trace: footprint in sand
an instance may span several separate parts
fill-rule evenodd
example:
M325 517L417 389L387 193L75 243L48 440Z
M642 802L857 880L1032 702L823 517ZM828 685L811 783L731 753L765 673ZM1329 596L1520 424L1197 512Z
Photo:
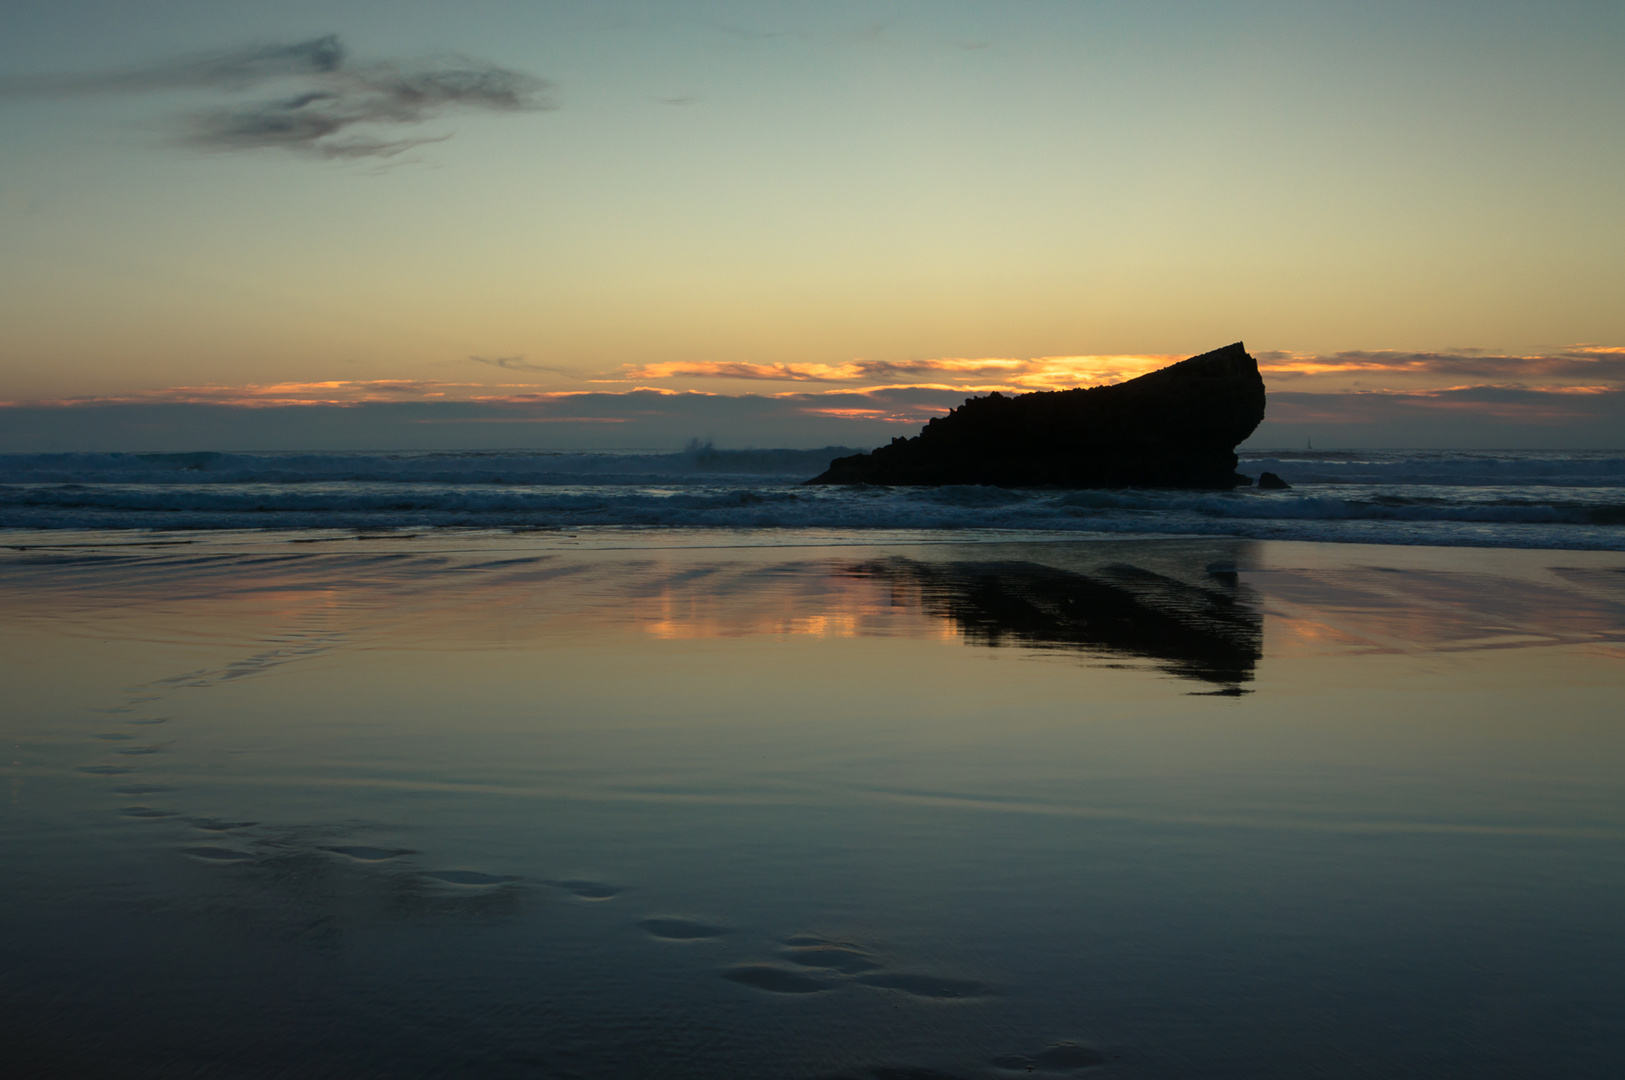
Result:
M652 936L668 941L688 941L712 939L730 933L730 929L678 917L650 917L638 921L638 925Z
M186 818L186 822L195 828L210 832L223 832L255 826L260 823L251 821L241 822L232 822L209 818Z
M785 940L786 948L780 951L779 957L799 965L836 971L849 975L873 970L882 966L881 962L865 949L853 943L830 940L810 935L796 935Z
M479 872L460 870L426 871L423 876L442 883L468 887L483 887L503 884L519 880L519 878L514 876L484 874Z
M915 996L936 999L967 999L991 996L994 992L989 986L975 981L905 973L876 973L858 976L856 982L876 988L898 990Z
M797 971L769 965L751 964L724 969L720 974L724 978L763 991L780 994L806 994L831 990L835 984Z
M548 882L546 883L569 892L580 898L595 901L611 899L623 892L624 888L581 879L568 879Z
M377 863L404 856L418 853L411 849L384 848L360 845L329 846L322 850L345 856L356 861L367 863Z
M1061 1041L1032 1054L1017 1053L1002 1055L990 1063L998 1069L1027 1073L1035 1072L1064 1073L1074 1072L1104 1064L1107 1059L1103 1053L1089 1046L1071 1041Z
M212 846L196 846L181 849L183 854L196 858L212 862L227 863L246 861L254 858L251 854L236 850Z

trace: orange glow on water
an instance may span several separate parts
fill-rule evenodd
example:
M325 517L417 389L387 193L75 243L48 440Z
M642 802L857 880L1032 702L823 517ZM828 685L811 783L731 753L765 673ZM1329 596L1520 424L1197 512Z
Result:
M947 639L957 636L956 626L926 614L918 590L871 578L850 576L831 566L827 573L819 574L805 591L770 590L747 597L720 594L712 590L664 586L658 594L635 603L632 617L647 635L670 640L763 636L778 637L849 638L881 635Z

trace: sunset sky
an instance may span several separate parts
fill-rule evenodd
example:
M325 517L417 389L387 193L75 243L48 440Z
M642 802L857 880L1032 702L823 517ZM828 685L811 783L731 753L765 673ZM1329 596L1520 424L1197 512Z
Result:
M695 435L726 445L867 445L904 433L975 392L1049 389L1114 381L1241 339L1261 361L1272 398L1258 445L1621 446L1625 434L1625 4L1601 3L620 3L10 2L0 23L0 450L674 446Z

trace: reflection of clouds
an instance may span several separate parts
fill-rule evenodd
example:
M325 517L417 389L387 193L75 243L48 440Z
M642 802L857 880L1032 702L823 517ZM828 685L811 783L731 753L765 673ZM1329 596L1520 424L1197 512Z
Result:
M649 635L669 639L757 636L836 637L901 636L955 640L991 647L1010 645L1148 660L1166 672L1239 691L1261 656L1262 618L1245 596L1212 577L1203 585L1120 563L1082 573L1032 562L928 562L896 557L856 563L799 567L791 585L781 577L779 589L728 589L712 576L700 582L673 580L635 602L634 621Z
M903 589L849 575L823 563L780 567L772 587L733 588L728 581L710 574L701 580L674 574L651 594L637 597L632 602L632 622L651 636L671 640L759 636L776 637L849 638L873 636L952 637L952 630L924 614L917 589ZM744 579L761 586L760 575L746 571ZM735 586L742 580L734 575L727 575Z
M360 620L406 596L413 597L412 637L504 640L538 630L546 619L568 614L578 627L630 628L666 640L759 637L814 638L901 637L1049 649L1144 660L1167 672L1234 690L1250 679L1261 652L1261 616L1230 578L1202 570L1218 555L1233 563L1233 545L1204 546L1198 555L1157 562L1145 546L1098 548L1100 559L1131 554L1141 566L1110 562L1078 570L1027 560L949 561L908 558L783 560L744 552L697 560L658 555L627 559L562 551L551 543L531 541L525 557L488 562L448 558L408 547L341 554L325 545L322 556L238 559L211 554L81 559L52 568L53 555L23 556L6 562L28 563L30 591L54 591L63 585L105 604L111 594L127 602L155 601L165 606L206 597L293 623L271 648L219 671L192 673L184 678L200 685L320 653L355 637L336 615ZM335 583L342 581L343 606L332 610Z
M1139 659L1201 682L1238 683L1249 679L1261 653L1260 595L1268 606L1271 647L1299 651L1488 649L1551 643L1625 644L1625 573L1584 553L1547 554L1568 567L1502 573L1430 563L1404 570L1347 567L1263 570L1238 542L1124 542L981 548L989 554L973 560L935 557L929 548L912 548L910 558L799 556L747 548L699 555L653 549L629 555L576 548L571 533L471 544L468 554L446 554L426 540L356 538L353 534L268 540L247 553L173 540L168 547L138 548L123 540L87 550L8 551L0 562L0 591L15 616L56 618L113 604L186 617L187 633L234 641L244 617L279 632L249 639L236 662L185 674L179 681L212 683L371 642L507 641L546 635L553 620L567 617L578 633L628 630L666 640L759 637L833 639L889 636L1030 647ZM1429 550L1399 548L1382 557L1405 565L1432 558ZM1474 566L1513 557L1478 552ZM1242 566L1240 589L1231 573L1207 567Z
M1271 652L1311 654L1352 650L1374 652L1447 652L1578 644L1625 645L1625 593L1612 595L1606 583L1625 574L1604 570L1557 569L1537 578L1486 575L1435 569L1340 568L1335 570L1285 569L1247 575L1249 583L1264 595L1269 605Z

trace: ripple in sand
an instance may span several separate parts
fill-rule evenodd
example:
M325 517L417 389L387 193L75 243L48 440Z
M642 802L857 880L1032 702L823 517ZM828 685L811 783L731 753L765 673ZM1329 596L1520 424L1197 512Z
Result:
M244 852L213 846L195 846L182 849L183 853L193 857L214 862L236 862L250 860L253 856Z
M870 1075L875 1080L963 1080L956 1075L929 1068L904 1066L882 1066L871 1070Z
M165 717L159 717L157 718L149 718L133 719L128 722L134 725L141 725L146 726L162 724L168 722L169 718Z
M454 870L424 872L424 876L444 883L462 886L488 886L501 884L518 880L518 877L491 875L472 871Z
M1089 1068L1103 1064L1106 1059L1103 1054L1091 1047L1070 1041L1062 1041L1033 1054L1007 1054L995 1059L990 1063L999 1068L1014 1071L1031 1072L1035 1070L1050 1072L1067 1072Z
M782 994L803 994L820 992L830 989L833 984L796 971L768 965L742 965L721 971L723 978L764 991Z
M172 811L152 808L144 806L132 806L121 809L120 813L124 816L138 818L163 818L175 816L176 812Z
M210 818L187 818L187 823L200 830L212 832L223 832L241 828L247 828L258 824L258 822L249 821L243 822L233 822Z
M78 767L77 771L89 774L105 776L127 774L134 770L127 767L107 765L97 765L95 766L84 766Z
M617 896L624 890L620 887L579 879L571 879L549 882L554 886L565 890L583 899L596 900L606 900Z
M958 999L990 996L994 991L980 982L904 973L881 973L858 976L857 981L866 985L879 988L899 990L916 996L938 999Z
M372 863L385 861L406 855L415 854L415 850L374 847L359 845L329 846L325 850L362 862Z
M855 944L827 940L809 935L799 935L785 940L788 947L779 953L782 958L803 966L839 971L845 974L855 974L876 969L882 964L868 952Z
M99 740L108 741L126 741L134 739L136 736L130 733L116 732L110 733L96 733L92 737Z
M140 746L119 750L118 753L125 756L133 756L153 754L161 752L163 748L158 746Z
M729 929L682 918L668 917L654 917L639 920L638 925L651 935L662 939L679 941L708 939L731 933Z
M127 795L142 795L167 792L175 790L171 787L160 785L138 784L128 784L113 789L115 793Z

